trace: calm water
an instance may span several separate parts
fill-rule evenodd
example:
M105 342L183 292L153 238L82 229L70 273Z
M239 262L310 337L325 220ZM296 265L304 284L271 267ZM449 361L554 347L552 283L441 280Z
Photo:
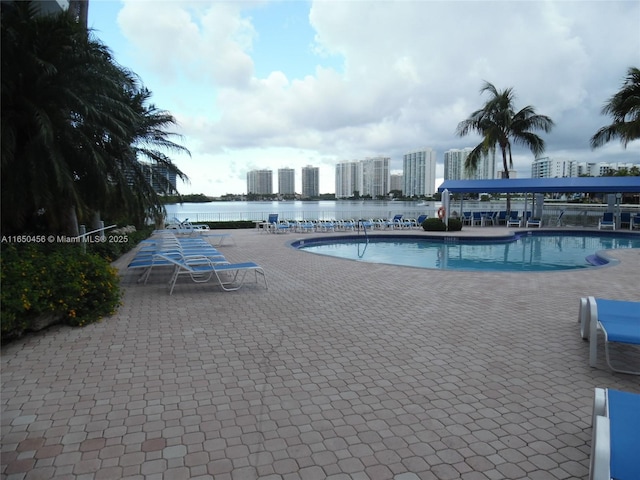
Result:
M371 238L367 245L364 239L339 242L328 241L318 244L311 243L298 247L305 251L325 255L366 262L449 270L518 271L535 272L587 268L593 266L585 258L601 250L620 248L640 248L640 235L630 238L593 235L551 235L524 235L514 241L505 242L459 241L455 243L444 243L440 240L406 239L399 237L393 239Z
M388 201L348 201L314 201L220 202L174 204L167 205L168 219L175 217L182 221L188 219L192 222L208 222L238 220L266 220L271 213L278 213L281 219L294 220L310 219L314 220L376 218L391 218L397 214L416 218L421 214L427 214L431 217L435 216L441 202L429 202L423 205L418 202ZM465 201L464 206L465 210L479 208L498 211L506 208L505 202L473 202ZM524 209L524 203L512 202L513 207L520 210ZM459 204L451 203L451 210L459 210Z

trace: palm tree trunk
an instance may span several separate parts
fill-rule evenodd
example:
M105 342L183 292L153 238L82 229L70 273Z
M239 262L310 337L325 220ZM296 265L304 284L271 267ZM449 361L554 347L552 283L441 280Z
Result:
M505 147L501 147L503 159L503 178L505 179L509 179L509 172L507 160L506 151ZM511 198L510 193L507 192L506 199L506 209L508 213L508 215L511 211Z
M66 213L66 230L69 236L74 237L79 237L79 229L76 211L75 205L70 205Z

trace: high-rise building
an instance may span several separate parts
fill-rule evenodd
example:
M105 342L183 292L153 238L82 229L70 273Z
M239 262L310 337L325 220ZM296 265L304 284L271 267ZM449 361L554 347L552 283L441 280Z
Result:
M561 159L556 159L548 157L543 157L533 160L531 168L531 178L561 178L571 176L571 162Z
M468 171L465 167L466 160L473 149L469 147L462 149L452 149L444 153L444 180L454 180L469 179L473 180L486 179L492 179L496 178L495 151L492 151L488 154L481 157L477 163L475 171Z
M463 149L453 149L449 150L444 153L444 180L459 180L464 179L464 169L465 161L472 149L467 147Z
M361 161L362 167L362 196L369 196L373 199L387 196L390 190L390 157L381 157L368 158Z
M408 197L432 196L435 192L436 152L430 148L426 148L407 153L403 157L403 194Z
M314 167L310 165L302 168L302 198L312 198L319 197L320 194L319 189L319 167Z
M146 180L152 187L157 194L171 194L177 191L176 187L177 175L175 171L170 171L166 166L143 162L139 162L142 168ZM134 184L134 176L132 171L131 174L127 175L130 184Z
M396 190L403 191L404 184L403 182L404 176L401 174L391 174L390 177L390 191Z
M336 198L348 198L362 195L363 191L362 180L362 162L343 162L336 165L335 184L335 194Z
M639 165L630 163L579 162L572 160L558 158L544 157L533 160L531 168L531 178L557 178L568 177L591 176L602 176L610 174L612 172L623 168L628 169Z
M273 174L271 170L252 170L247 173L247 194L270 195L273 193Z
M278 170L278 193L281 195L295 195L295 170L291 168L282 168Z

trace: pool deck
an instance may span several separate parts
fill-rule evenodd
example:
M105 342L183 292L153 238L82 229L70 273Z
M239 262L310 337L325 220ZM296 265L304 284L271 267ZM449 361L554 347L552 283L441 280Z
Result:
M362 263L295 251L288 243L312 234L269 234L251 230L233 230L235 245L219 247L230 261L255 261L264 267L270 287L250 284L235 292L224 292L213 285L180 281L170 297L164 275L154 273L146 286L136 282L137 275L125 269L130 254L115 262L121 269L124 302L114 316L83 328L57 326L9 344L1 349L2 479L162 479L269 480L562 479L587 479L591 439L591 409L594 386L640 393L639 377L611 372L602 361L595 369L588 366L588 343L581 339L577 322L579 297L590 295L639 302L640 249L612 251L619 264L603 268L541 273L511 273L444 271ZM502 235L508 231L502 227L464 228L462 235ZM626 350L627 360L640 362L640 356Z

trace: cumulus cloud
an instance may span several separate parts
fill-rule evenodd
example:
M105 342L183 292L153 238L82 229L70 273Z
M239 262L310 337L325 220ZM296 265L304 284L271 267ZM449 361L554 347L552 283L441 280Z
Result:
M171 81L186 76L196 89L206 85L214 93L209 117L188 118L185 112L181 124L187 136L196 139L194 156L246 150L252 152L254 161L271 148L300 150L300 166L308 163L310 157L328 162L382 154L390 156L398 169L404 152L428 145L437 150L440 163L446 149L476 145L478 137L458 138L455 134L456 126L484 103L479 91L485 79L500 88L514 87L517 107L533 105L539 113L551 116L558 126L550 135L544 135L549 153L595 161L617 152L616 158L638 154L638 146L631 144L626 152L614 145L597 154L589 151L588 138L609 120L599 114L603 103L619 88L628 68L639 63L640 42L629 33L637 30L640 3L628 1L557 2L429 1L400 2L384 1L315 1L310 4L309 22L315 33L316 68L301 78L291 78L284 67L260 78L256 76L252 48L258 34L252 22L255 4L247 2L139 2L126 0L118 18L122 30L138 50L138 57L150 71ZM532 158L530 152L516 151L516 166L526 177ZM342 58L339 67L322 66L327 55ZM247 169L235 167L242 180ZM235 163L243 156L234 155Z

